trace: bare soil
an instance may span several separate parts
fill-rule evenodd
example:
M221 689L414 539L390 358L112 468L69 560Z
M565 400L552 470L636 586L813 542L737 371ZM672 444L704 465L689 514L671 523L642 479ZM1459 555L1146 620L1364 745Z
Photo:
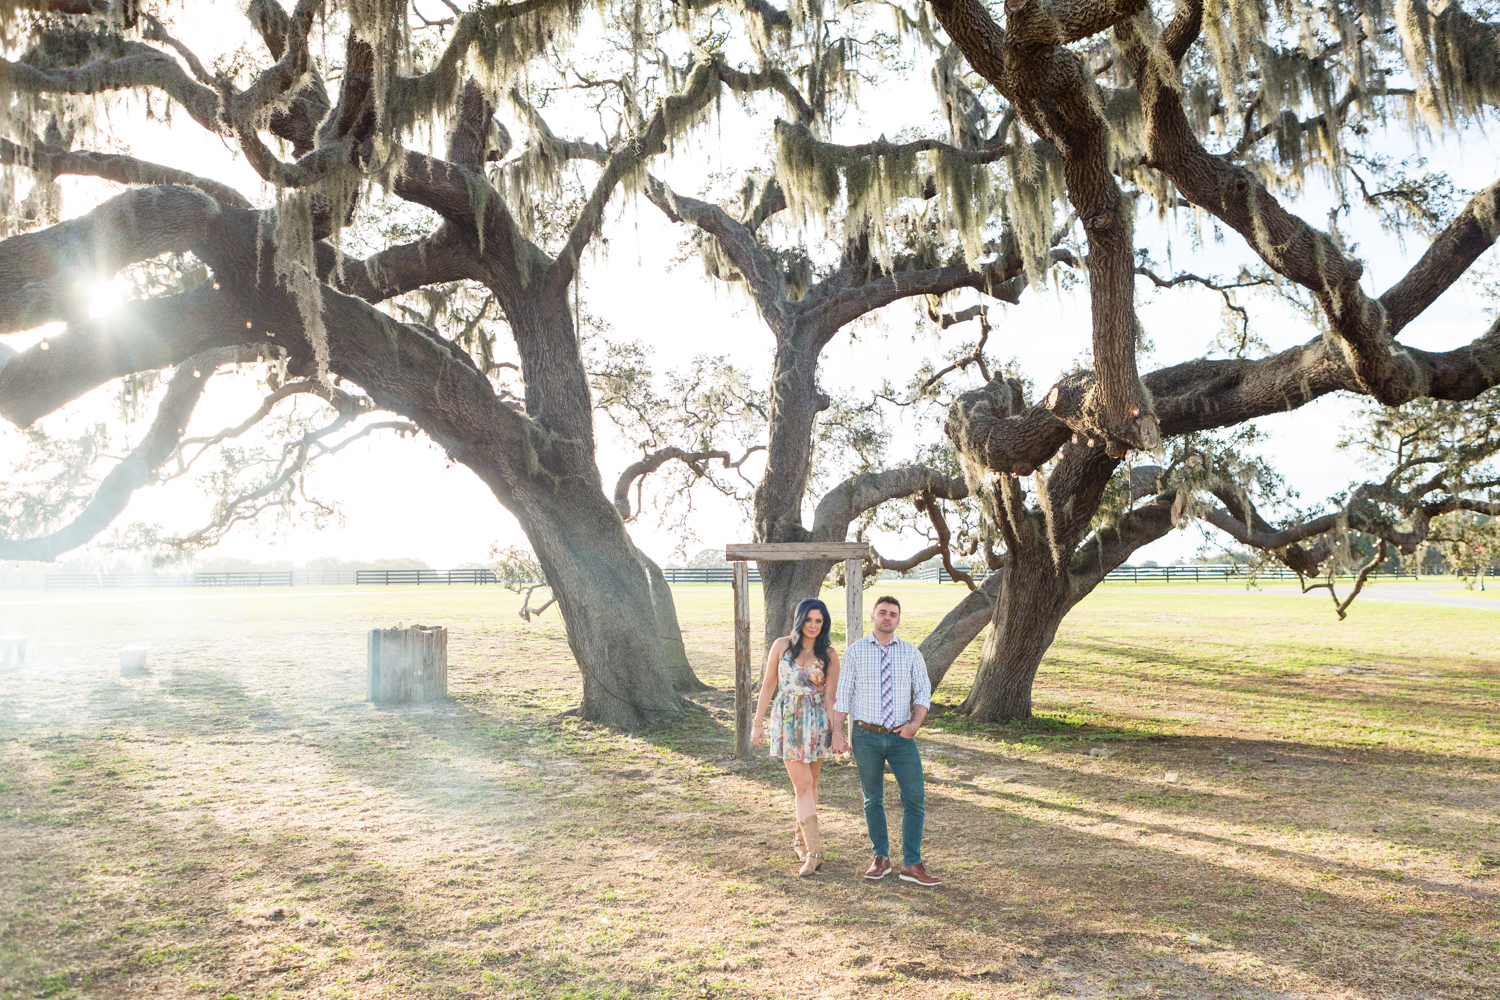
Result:
M486 589L3 596L0 626L30 636L28 665L0 676L0 997L1087 997L1495 997L1500 979L1500 664L1494 654L1500 622L1491 612L1369 603L1340 625L1323 604L1226 588L1220 595L1118 587L1095 594L1066 622L1038 683L1039 718L1023 726L974 725L941 707L921 738L928 783L927 862L947 883L938 889L860 878L869 854L853 765L826 768L822 812L830 860L821 876L799 881L790 847L791 790L779 765L732 760L730 595L727 587L678 588L689 652L711 691L690 724L668 731L618 735L566 716L579 686L557 618L520 622L513 595ZM450 702L383 710L364 701L364 630L402 620L450 627ZM961 594L950 586L902 585L906 637L918 640ZM149 675L121 677L118 648L149 642ZM956 705L973 670L972 652L937 693ZM893 837L900 833L894 784L887 798Z

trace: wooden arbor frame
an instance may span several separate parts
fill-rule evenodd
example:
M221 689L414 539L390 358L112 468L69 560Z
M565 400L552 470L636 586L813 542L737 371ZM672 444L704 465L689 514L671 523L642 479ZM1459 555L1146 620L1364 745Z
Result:
M750 738L752 666L751 659L748 561L781 561L844 560L846 565L846 645L863 635L863 562L871 556L870 546L865 542L848 543L787 542L730 544L726 548L726 559L733 563L733 579L735 628L735 756L743 758L750 754Z

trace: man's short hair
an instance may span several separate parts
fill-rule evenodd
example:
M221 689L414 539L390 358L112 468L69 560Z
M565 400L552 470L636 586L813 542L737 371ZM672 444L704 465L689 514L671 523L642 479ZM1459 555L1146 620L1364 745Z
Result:
M874 607L877 608L882 604L890 604L895 606L899 611L901 607L899 600L895 596L885 595L877 598L874 603Z

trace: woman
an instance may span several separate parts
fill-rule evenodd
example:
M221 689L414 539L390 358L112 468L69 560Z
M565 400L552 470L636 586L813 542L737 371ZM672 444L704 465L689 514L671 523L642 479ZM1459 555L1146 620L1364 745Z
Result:
M797 829L793 845L803 863L798 875L808 877L821 867L823 860L817 815L818 781L823 760L834 756L824 692L837 690L839 657L829 644L831 623L828 608L820 599L808 598L797 605L793 635L776 639L769 653L751 733L751 742L758 747L768 740L763 721L770 707L769 756L783 761L794 788Z

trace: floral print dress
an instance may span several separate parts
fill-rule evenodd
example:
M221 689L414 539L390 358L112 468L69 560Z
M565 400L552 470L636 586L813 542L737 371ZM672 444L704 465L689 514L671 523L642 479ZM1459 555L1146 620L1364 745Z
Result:
M770 708L767 740L770 758L803 762L811 762L835 756L831 748L831 728L825 701L823 667L818 661L809 667L798 666L788 650L779 661L778 687Z

